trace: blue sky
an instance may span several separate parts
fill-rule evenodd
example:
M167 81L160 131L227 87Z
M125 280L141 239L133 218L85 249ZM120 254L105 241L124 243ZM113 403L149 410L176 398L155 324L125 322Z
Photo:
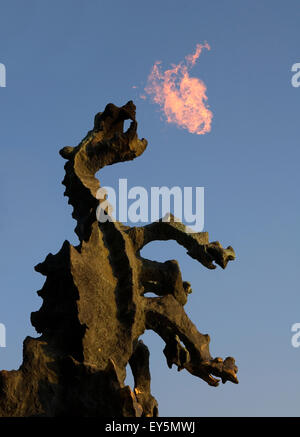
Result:
M44 259L49 252L56 253L65 239L76 244L75 223L63 192L64 162L57 153L61 147L78 143L92 126L94 114L102 110L109 101L121 106L131 99L136 103L139 135L149 141L147 151L135 161L106 168L99 174L101 184L114 186L119 178L128 178L129 186L205 186L205 230L209 232L210 240L235 247L237 259L224 270L209 271L187 256L184 249L171 242L153 243L143 250L143 255L157 260L178 259L184 278L192 283L193 292L186 307L187 312L200 331L211 335L211 352L213 356L234 356L239 367L239 385L227 384L214 388L186 373L168 369L162 352L163 342L152 332L143 336L151 351L152 390L159 402L160 416L298 416L300 391L300 350L291 346L291 325L300 321L299 266L299 126L300 88L291 87L291 66L300 61L299 1L193 1L94 1L12 1L1 2L0 31L0 60L7 68L7 88L0 88L0 192L1 202L0 231L1 235L0 320L7 327L7 348L0 348L1 369L18 368L22 359L22 342L26 335L37 336L29 321L30 312L40 308L41 300L35 292L43 286L44 278L33 270L33 266ZM208 102L214 115L211 132L205 135L194 135L164 121L156 106L139 98L154 62L161 59L164 67L177 63L204 41L210 44L212 50L203 52L190 74L203 80L207 87Z

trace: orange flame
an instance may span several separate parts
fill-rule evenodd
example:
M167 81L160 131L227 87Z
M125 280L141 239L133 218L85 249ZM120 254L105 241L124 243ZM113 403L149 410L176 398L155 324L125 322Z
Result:
M179 126L186 129L190 132L200 135L211 131L211 123L213 115L206 104L207 97L206 94L206 87L203 81L197 78L190 77L188 72L195 64L201 53L203 48L210 50L208 43L203 44L205 45L197 44L195 53L185 56L186 63L181 62L177 65L172 65L171 69L162 72L160 68L161 61L156 61L149 76L145 92L152 96L152 100L160 106L166 117L168 123L174 123Z

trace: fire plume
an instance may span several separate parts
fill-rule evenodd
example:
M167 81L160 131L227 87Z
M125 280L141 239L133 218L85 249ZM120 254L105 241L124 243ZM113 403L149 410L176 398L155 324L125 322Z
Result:
M210 49L209 45L206 43L203 45L197 44L195 53L186 56L185 60L176 65L172 65L171 69L164 71L161 70L160 61L156 61L148 78L148 82L145 88L145 92L152 97L153 102L157 103L166 117L167 123L174 123L178 126L187 129L189 132L200 135L211 131L212 112L208 109L206 91L206 87L203 81L197 78L189 76L189 71L195 64L201 53L203 48Z

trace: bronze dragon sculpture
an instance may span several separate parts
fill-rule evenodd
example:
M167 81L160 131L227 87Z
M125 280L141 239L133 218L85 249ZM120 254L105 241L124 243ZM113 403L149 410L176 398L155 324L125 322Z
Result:
M95 116L94 127L76 147L65 147L59 152L66 161L64 184L66 188L65 193L73 207L73 217L77 222L76 230L80 243L76 248L66 241L56 255L49 254L35 269L46 277L45 285L37 294L44 300L40 310L31 314L31 322L41 336L37 338L27 337L24 342L23 362L18 371L0 371L0 416L158 416L158 405L150 390L149 351L140 338L146 329L154 330L165 342L164 352L169 367L175 365L206 381L209 385L217 386L220 380L238 383L234 358L212 358L209 351L210 336L201 334L185 313L184 307L191 289L189 282L183 281L177 261L157 262L143 258L139 252L145 245L154 240L174 240L187 249L187 254L209 269L214 269L217 264L223 268L236 257L231 246L224 249L219 242L209 242L207 232L190 233L170 215L170 222L161 220L142 227L130 227L116 221L97 222L96 212L100 200L96 197L100 185L94 174L105 166L134 159L142 154L147 146L147 140L138 138L134 103L131 101L119 108L109 103L103 112ZM133 390L124 384L127 363L131 365L135 386ZM124 121L130 119L131 123L127 131L123 132ZM147 297L148 292L155 293L157 297Z

